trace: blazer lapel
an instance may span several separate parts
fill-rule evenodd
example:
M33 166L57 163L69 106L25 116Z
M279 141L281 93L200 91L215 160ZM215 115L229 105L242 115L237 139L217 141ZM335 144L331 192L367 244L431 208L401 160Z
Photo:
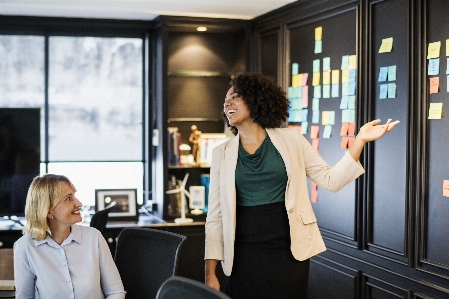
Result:
M239 139L239 135L234 136L227 145L224 151L224 166L226 171L225 175L226 183L226 192L227 198L229 205L230 210L233 215L235 221L236 200L235 179L235 171L238 157Z

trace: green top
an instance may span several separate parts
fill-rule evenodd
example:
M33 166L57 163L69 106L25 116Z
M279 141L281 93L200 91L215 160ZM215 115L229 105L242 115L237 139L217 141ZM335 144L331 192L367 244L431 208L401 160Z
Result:
M278 202L283 202L285 199L285 191L288 178L284 163L280 154L272 143L268 135L254 154L248 154L243 148L241 144L239 146L238 158L235 173L236 197L237 205L248 206L252 206L268 204Z

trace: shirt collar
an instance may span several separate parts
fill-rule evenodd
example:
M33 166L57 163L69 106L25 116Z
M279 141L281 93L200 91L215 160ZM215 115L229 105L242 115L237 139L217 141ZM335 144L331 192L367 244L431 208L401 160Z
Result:
M82 238L81 229L78 225L75 224L71 226L71 231L67 238L63 241L61 245L57 244L47 233L47 235L44 239L39 241L35 240L34 241L34 245L37 246L41 245L46 243L53 247L58 247L63 246L69 244L73 241L77 242L79 244L83 243L82 242Z

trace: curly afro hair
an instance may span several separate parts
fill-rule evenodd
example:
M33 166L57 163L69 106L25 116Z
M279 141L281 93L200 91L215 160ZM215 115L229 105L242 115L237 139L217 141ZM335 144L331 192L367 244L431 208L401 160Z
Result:
M250 115L254 122L265 128L274 128L279 127L288 119L289 101L286 94L274 80L259 73L244 73L237 76L230 81L231 86L237 94L241 96L248 107ZM223 113L223 120L230 128L233 134L237 136L238 130L236 127L230 125L225 113Z

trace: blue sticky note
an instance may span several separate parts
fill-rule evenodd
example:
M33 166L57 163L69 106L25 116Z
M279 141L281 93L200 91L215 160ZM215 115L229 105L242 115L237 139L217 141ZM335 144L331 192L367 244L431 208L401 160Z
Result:
M349 82L348 85L348 91L347 95L355 95L356 93L356 82Z
M389 67L380 67L378 79L378 82L382 82L387 80L388 68Z
M345 109L347 110L342 110L342 122L355 122L355 110L353 109Z
M304 120L301 124L301 134L307 134L307 130L309 127L309 123L305 121Z
M429 59L428 68L428 75L439 75L439 58L434 58L436 59Z
M339 97L339 84L332 84L332 88L331 95L334 99L334 97Z
M388 98L395 98L396 96L396 83L389 83L388 86Z
M299 70L299 66L298 63L293 63L292 66L292 75L297 75Z
M312 103L312 111L318 111L319 109L319 103L320 99L316 98L313 98Z
M356 80L356 69L351 69L349 72L349 82L355 82Z
M302 112L301 121L307 121L308 119L308 109L302 109L301 112Z
M348 83L342 83L342 96L347 96L348 94Z
M326 71L328 71L330 68L330 57L324 57L323 60L323 72Z
M396 79L396 65L392 65L394 66L389 66L388 69L388 81L395 81Z
M380 87L380 92L379 99L386 99L387 97L388 88L388 84L381 84Z
M320 72L320 61L319 59L315 59L314 61L313 59L313 73L315 73Z
M330 98L330 85L323 85L323 98Z
M348 98L347 105L347 109L355 109L356 97L354 96L349 96Z
M342 96L340 105L340 109L347 109L348 107L348 96Z
M341 70L346 69L348 68L349 60L349 55L346 55L342 56L342 59Z
M315 42L315 46L314 53L317 54L322 53L322 40L318 40L316 41Z
M321 98L321 85L317 85L319 86L314 86L314 96L312 97L317 98Z
M312 113L312 122L313 124L317 124L319 123L319 119L320 111L318 110L314 110Z
M297 118L297 115L296 111L298 110L294 110L290 108L289 111L288 123L289 122L298 122L299 120L299 118Z

